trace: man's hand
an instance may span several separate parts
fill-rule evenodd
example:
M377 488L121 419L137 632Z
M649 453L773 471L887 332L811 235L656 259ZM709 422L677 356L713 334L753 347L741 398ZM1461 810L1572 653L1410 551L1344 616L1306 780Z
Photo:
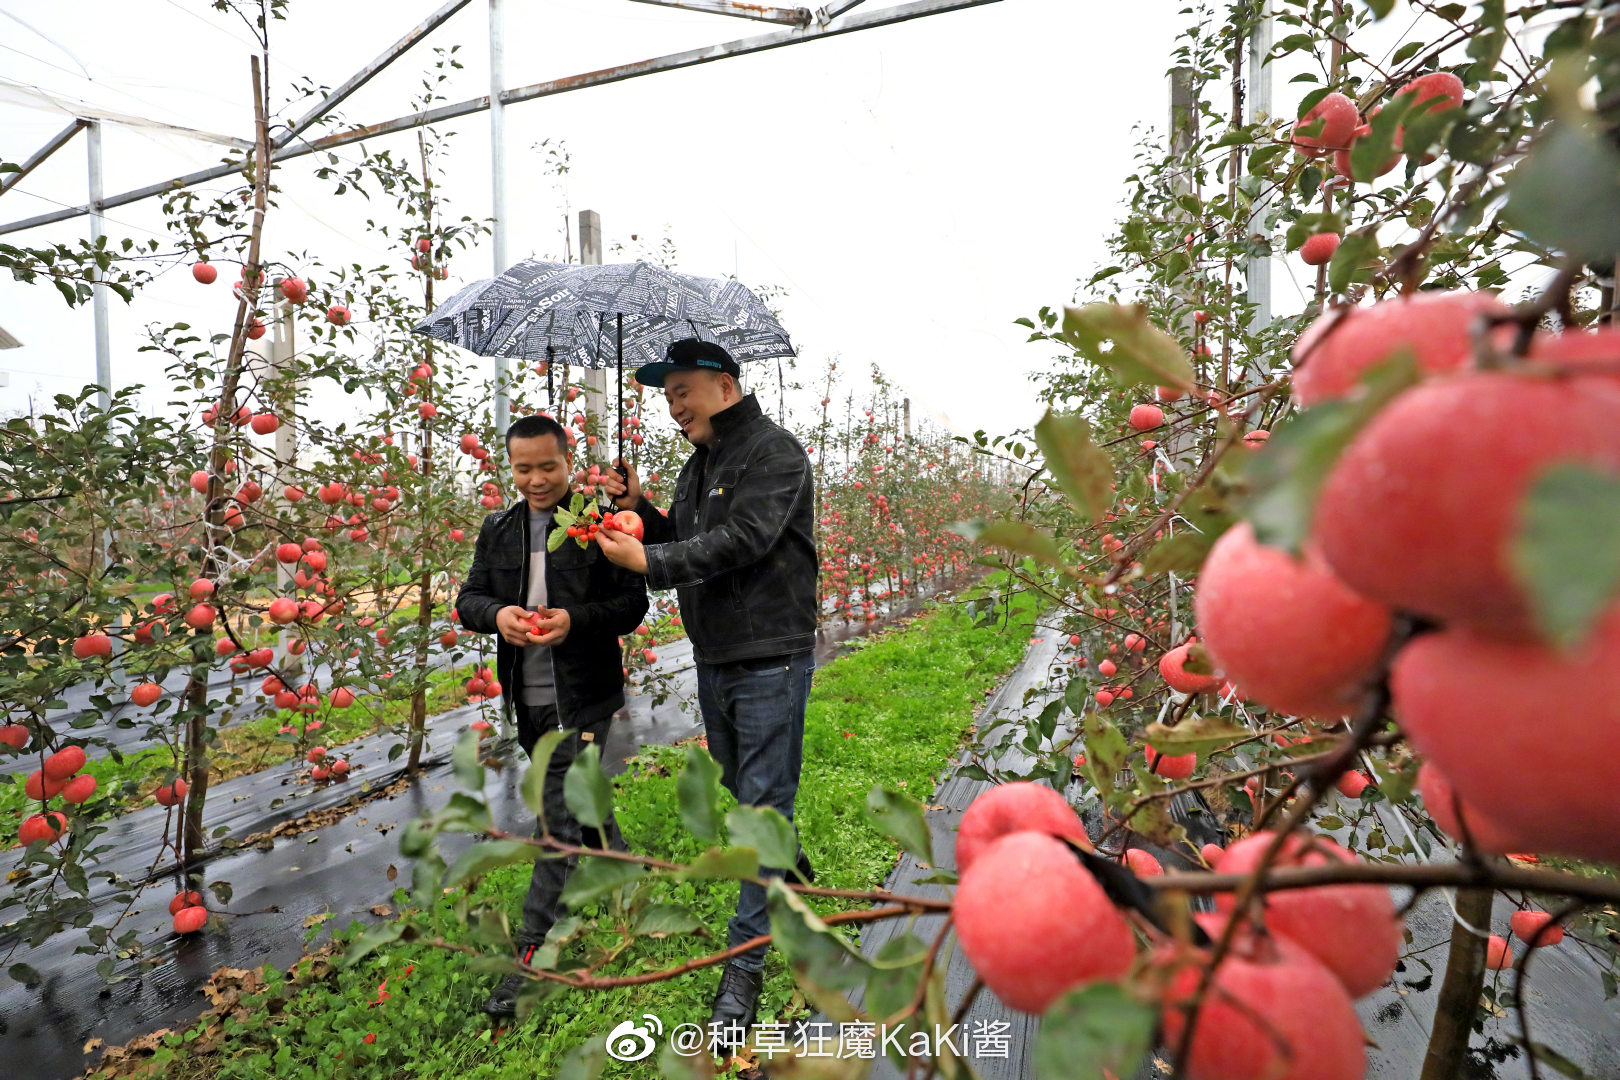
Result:
M627 470L627 478L620 478L616 472L610 470L608 474L601 482L602 489L611 497L620 509L634 509L638 504L642 493L637 473L633 464L625 463L621 457L615 461L615 465L624 464Z
M610 562L644 576L649 571L644 543L621 531L604 529L597 533L595 539Z
M526 643L550 646L558 645L565 641L571 629L571 618L568 611L562 608L544 609L536 625L538 637L526 639Z
M527 635L531 617L533 613L522 607L515 605L509 605L497 611L496 622L498 633L509 643L519 647L525 647L534 643Z

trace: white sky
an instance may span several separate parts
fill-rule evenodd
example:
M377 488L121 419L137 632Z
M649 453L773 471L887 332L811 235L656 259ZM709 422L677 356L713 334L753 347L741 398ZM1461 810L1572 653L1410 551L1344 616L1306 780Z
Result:
M531 147L543 138L564 139L574 159L567 192L573 209L597 209L608 241L671 235L684 271L786 286L785 322L810 369L836 353L846 374L878 362L919 410L962 430L1008 431L1039 414L1025 372L1045 365L1050 352L1011 320L1070 299L1076 280L1099 264L1134 162L1133 124L1162 128L1169 103L1165 71L1182 4L1159 0L1111 4L1066 0L1009 1L508 107L510 258L557 250L560 207ZM239 23L200 0L0 0L0 77L119 111L249 138L248 37ZM766 24L613 0L507 0L506 81L510 87L777 30ZM289 21L272 25L272 75L279 102L296 74L334 87L438 6L438 0L294 0ZM32 288L0 282L0 323L26 347L1 353L0 411L24 407L28 396L75 391L95 377L90 310L68 310L49 286ZM364 234L363 218L389 211L306 180L312 157L277 172L288 193L266 236L275 250L317 249L330 262L399 259ZM464 67L444 92L451 102L488 92L487 3L476 0L342 106L350 123L372 123L406 113L435 45L461 44ZM112 301L114 383L159 383L163 365L136 350L147 322L185 320L200 328L225 329L234 310L226 279L205 290L179 265L127 307ZM109 125L104 135L108 194L216 163L223 147ZM0 222L86 201L85 152L82 135L2 200ZM490 214L487 113L452 121L451 213ZM20 162L68 120L63 113L26 107L0 84L0 157ZM144 238L162 232L156 199L111 210L108 234ZM487 247L452 263L451 288L494 272ZM83 218L3 238L12 243L84 236ZM415 134L391 137L414 154ZM72 52L43 41L9 14Z

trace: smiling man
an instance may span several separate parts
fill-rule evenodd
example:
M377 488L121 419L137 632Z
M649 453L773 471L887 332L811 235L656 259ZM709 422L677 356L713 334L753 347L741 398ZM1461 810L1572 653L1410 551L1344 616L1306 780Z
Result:
M645 523L645 544L621 532L601 531L597 539L609 560L645 576L651 589L675 589L696 662L700 708L711 752L722 769L722 782L742 804L775 808L791 821L801 768L805 710L814 666L818 563L813 534L814 490L808 456L797 440L763 413L754 395L741 393L739 366L720 345L688 338L670 345L664 362L642 366L635 375L643 385L663 388L671 416L694 449L678 478L667 519L643 496L633 467L624 479L611 475L603 485L620 508L638 510ZM730 961L722 974L710 1018L739 1041L756 1016L765 950L759 947ZM764 887L744 881L728 932L731 947L770 931ZM808 881L813 872L801 849L796 870ZM782 876L786 868L761 868L763 876Z
M569 540L549 555L545 547L555 508L568 495L571 471L566 430L548 416L532 415L513 422L505 437L513 484L523 500L485 517L470 569L455 601L462 625L470 631L497 634L497 679L507 690L502 709L516 711L519 742L528 755L545 730L569 731L550 758L542 800L553 837L566 843L603 847L604 840L573 817L562 794L566 770L587 744L603 745L612 716L625 705L623 671L618 638L636 629L649 607L643 579L612 564L594 544L584 548ZM520 958L527 964L563 911L558 897L577 860L536 859L517 940ZM484 1007L492 1016L512 1016L524 977L515 974L503 980ZM624 850L615 821L604 822L605 844Z

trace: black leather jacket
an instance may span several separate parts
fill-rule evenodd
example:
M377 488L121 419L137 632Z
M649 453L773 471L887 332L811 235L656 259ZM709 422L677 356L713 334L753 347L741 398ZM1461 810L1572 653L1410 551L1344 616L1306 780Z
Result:
M572 538L546 557L547 606L568 610L571 630L563 643L552 647L559 719L564 727L578 727L598 721L624 707L624 678L618 636L633 632L650 607L642 577L611 564L594 542L582 550ZM524 606L528 592L529 556L529 512L526 500L486 516L477 540L472 565L454 603L463 627L470 631L497 634L497 677L503 688L503 713L509 714L522 695L519 649L498 636L495 614L505 606Z
M816 640L818 559L813 536L814 484L808 454L794 436L765 416L751 393L711 418L717 441L696 448L679 475L667 519L643 497L638 509L645 522L649 588L677 590L683 622L698 661L711 664L790 654L813 649Z

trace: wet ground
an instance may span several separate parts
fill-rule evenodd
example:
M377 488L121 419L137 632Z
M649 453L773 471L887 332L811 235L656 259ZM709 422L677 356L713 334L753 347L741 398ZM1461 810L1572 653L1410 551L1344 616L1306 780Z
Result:
M154 1029L181 1025L207 1008L199 988L218 967L288 966L302 954L308 918L325 914L335 926L376 917L369 912L409 880L409 863L398 854L398 832L411 819L441 807L458 788L447 761L455 741L474 720L499 718L493 706L469 705L429 718L424 772L415 784L396 784L404 770L386 756L396 737L384 733L346 746L353 770L347 782L316 786L301 778L294 763L220 783L209 792L207 827L227 829L203 869L205 882L229 881L233 894L220 927L182 940L172 934L166 905L180 887L174 874L153 875L152 860L169 825L169 811L155 806L112 820L102 841L113 848L100 865L128 882L150 883L119 930L135 928L158 967L112 986L104 986L90 957L73 955L85 938L70 930L31 950L0 928L0 956L30 964L45 980L31 989L8 979L0 982L0 1061L25 1063L18 1074L0 1067L0 1075L45 1080L78 1075L93 1059L82 1050L91 1038L115 1046ZM613 726L602 755L605 772L616 775L643 745L668 744L701 732L694 703L695 677L689 641L659 645L657 669L673 678L676 694L654 709L647 697L633 696ZM494 818L501 827L526 831L534 822L517 792L523 769L515 766L490 775L485 790ZM922 603L913 599L873 622L829 622L818 634L818 664L832 659L846 643L914 612ZM324 824L233 850L229 846L313 815ZM90 898L107 920L114 890L96 882ZM0 873L9 873L20 856L0 852ZM83 709L89 692L67 700ZM443 850L454 859L453 839L448 837Z

